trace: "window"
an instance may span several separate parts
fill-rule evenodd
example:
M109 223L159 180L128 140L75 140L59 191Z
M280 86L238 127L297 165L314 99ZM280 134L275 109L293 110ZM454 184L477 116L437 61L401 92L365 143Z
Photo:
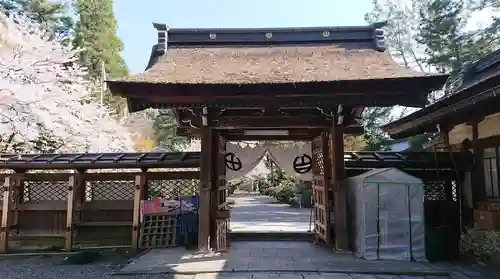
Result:
M486 197L491 198L496 198L500 197L499 176L498 172L500 168L499 169L500 158L499 160L500 147L496 147L494 148L488 148L484 150L484 168Z

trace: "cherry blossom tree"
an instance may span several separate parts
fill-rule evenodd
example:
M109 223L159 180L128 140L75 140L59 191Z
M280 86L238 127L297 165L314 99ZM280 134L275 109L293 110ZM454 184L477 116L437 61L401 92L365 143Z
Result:
M24 18L10 18L0 12L0 153L17 152L112 152L133 150L133 144L129 131L112 118L105 107L93 101L90 92L97 89L99 85L86 79L86 69L77 64L77 53L55 41L42 38L38 28Z

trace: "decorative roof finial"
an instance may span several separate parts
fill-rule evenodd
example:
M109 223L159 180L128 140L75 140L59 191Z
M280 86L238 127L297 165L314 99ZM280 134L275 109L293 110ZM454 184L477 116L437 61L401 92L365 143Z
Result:
M168 26L166 24L154 23L153 24L154 28L157 29L158 33L158 41L156 50L158 54L159 55L163 55L166 53L167 47Z
M382 28L387 26L388 22L386 21L382 21L384 22L376 22L372 24L373 29L373 36L375 47L377 50L382 52L386 50L387 49L387 45L385 39L385 32Z
M385 21L376 22L372 23L372 27L375 29L379 29L387 26L388 25L388 21L387 20Z

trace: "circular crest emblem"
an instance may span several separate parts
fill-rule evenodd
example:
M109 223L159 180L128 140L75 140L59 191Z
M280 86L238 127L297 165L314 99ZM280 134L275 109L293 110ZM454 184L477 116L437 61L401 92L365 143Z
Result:
M230 152L225 154L225 164L227 168L233 171L239 171L242 167L242 163L239 157L234 154L235 153Z
M303 155L296 156L293 162L293 167L296 172L301 174L306 173L312 170L312 157L306 154L301 154Z

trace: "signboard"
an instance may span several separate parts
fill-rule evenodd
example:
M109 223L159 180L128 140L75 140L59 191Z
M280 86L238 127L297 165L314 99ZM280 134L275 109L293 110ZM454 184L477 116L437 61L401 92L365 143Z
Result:
M171 199L157 199L147 200L141 201L141 215L160 214L181 214L184 212L191 212L199 210L199 196L182 196Z

